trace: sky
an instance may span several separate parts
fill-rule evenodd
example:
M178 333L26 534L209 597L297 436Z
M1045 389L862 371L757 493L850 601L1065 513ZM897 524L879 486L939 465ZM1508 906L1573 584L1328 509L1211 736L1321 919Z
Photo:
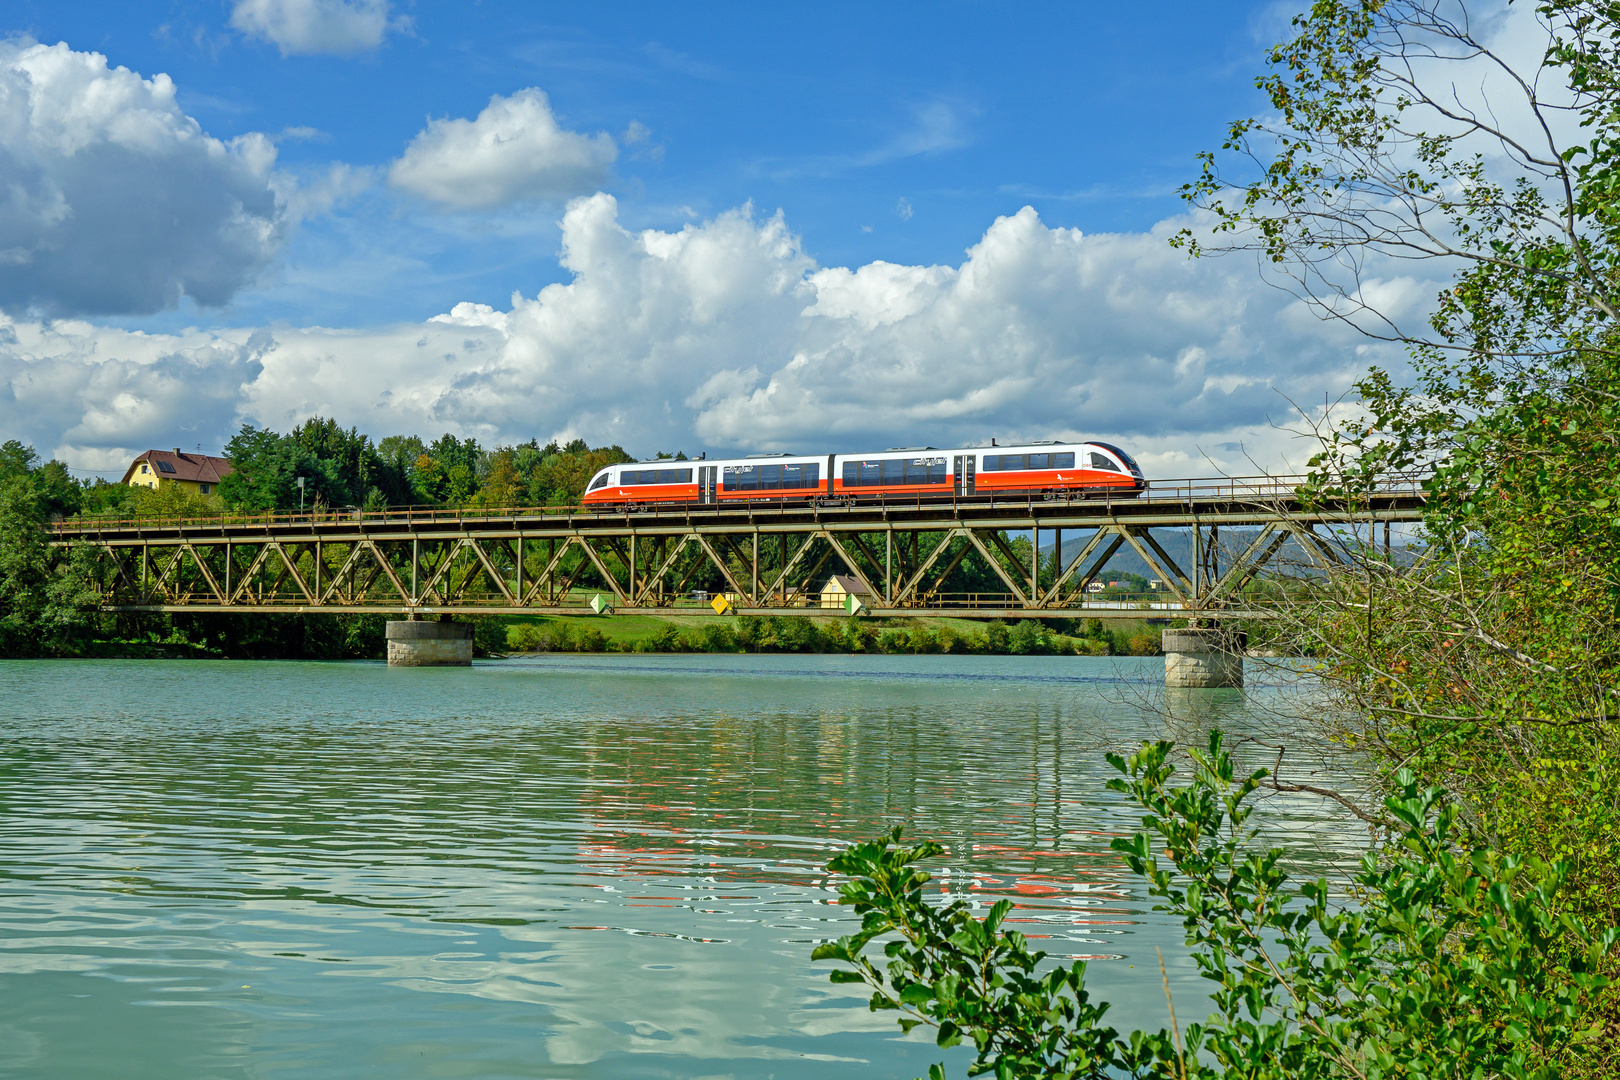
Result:
M387 0L10 0L0 18L0 431L82 471L117 475L137 451L176 446L215 454L244 422L282 430L318 414L373 435L474 436L486 445L579 437L639 454L809 452L1059 438L1106 438L1136 452L1150 476L1166 478L1293 468L1309 455L1290 402L1318 412L1388 351L1322 320L1264 281L1249 256L1190 261L1167 240L1192 219L1177 193L1230 122L1264 107L1253 86L1265 45L1285 34L1291 8L1268 2L1051 3L564 4ZM1402 279L1398 292L1432 296L1432 282Z

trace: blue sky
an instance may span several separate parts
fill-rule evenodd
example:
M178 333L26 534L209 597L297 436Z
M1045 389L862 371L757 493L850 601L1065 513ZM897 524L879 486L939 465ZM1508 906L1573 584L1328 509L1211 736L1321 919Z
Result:
M1266 43L1286 31L1288 7L1254 3L872 5L419 3L372 0L197 0L149 3L13 0L3 14L14 99L33 94L32 119L0 133L0 170L24 176L31 199L0 209L0 249L20 252L0 297L19 344L0 358L0 420L89 468L173 439L215 447L243 420L283 427L316 411L377 434L454 430L493 441L558 436L724 450L835 443L1093 435L1132 442L1164 471L1209 471L1211 448L1265 439L1282 391L1309 399L1340 392L1365 360L1360 344L1302 318L1237 259L1188 270L1164 250L1198 151L1218 145L1226 122L1261 108L1252 84ZM115 84L141 116L165 115L161 146L108 112L78 135L81 109L47 114L52 100L104 101ZM466 148L504 123L486 161ZM224 203L248 208L221 243ZM1224 468L1244 455L1214 450Z

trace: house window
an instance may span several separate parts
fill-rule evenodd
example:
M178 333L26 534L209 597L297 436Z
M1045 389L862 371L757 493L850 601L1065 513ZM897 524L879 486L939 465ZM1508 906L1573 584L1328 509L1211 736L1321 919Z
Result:
M141 474L148 474L150 470L147 464L142 464L140 470Z
M205 483L199 485L200 493L206 495L210 493L210 485Z

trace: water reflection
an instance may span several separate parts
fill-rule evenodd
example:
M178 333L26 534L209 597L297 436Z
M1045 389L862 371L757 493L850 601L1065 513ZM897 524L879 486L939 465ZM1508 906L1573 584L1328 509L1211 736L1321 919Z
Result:
M850 926L821 867L839 845L899 823L950 848L937 887L983 904L1011 895L1020 927L1056 955L1098 957L1092 979L1118 1006L1117 1022L1162 1023L1155 945L1167 948L1179 997L1203 992L1179 950L1180 930L1152 912L1107 847L1137 820L1104 786L1102 753L1163 732L1156 715L1134 703L1163 677L1159 662L1065 659L747 657L551 658L447 671L392 671L370 664L10 663L0 665L0 1013L6 1075L348 1076L368 1067L396 1076L823 1076L917 1076L937 1055L808 964L811 945ZM1329 863L1355 835L1313 801L1277 805L1276 834ZM1242 694L1204 693L1168 701L1173 732L1197 740L1212 721L1241 731L1251 708Z

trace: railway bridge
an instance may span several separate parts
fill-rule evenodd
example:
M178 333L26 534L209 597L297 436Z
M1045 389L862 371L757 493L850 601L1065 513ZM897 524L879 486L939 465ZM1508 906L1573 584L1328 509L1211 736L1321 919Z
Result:
M866 590L858 605L875 617L957 614L988 618L1054 617L1227 619L1265 617L1244 592L1285 544L1325 567L1339 560L1347 534L1388 544L1390 526L1420 517L1424 496L1417 482L1398 483L1357 498L1307 504L1298 497L1298 477L1157 481L1141 496L860 500L841 504L770 503L596 508L317 510L296 513L70 521L54 524L53 546L87 546L106 567L106 611L288 613L385 613L413 619L476 614L577 614L593 608L711 610L690 595L700 585L719 594L716 611L739 614L803 614L830 572L851 576ZM1137 554L1163 586L1151 599L1100 599L1087 589L1122 548ZM971 594L947 592L946 585L965 559L988 568L1000 591ZM1028 553L1015 552L1007 533L1030 533ZM1041 551L1050 542L1059 554L1043 574Z

